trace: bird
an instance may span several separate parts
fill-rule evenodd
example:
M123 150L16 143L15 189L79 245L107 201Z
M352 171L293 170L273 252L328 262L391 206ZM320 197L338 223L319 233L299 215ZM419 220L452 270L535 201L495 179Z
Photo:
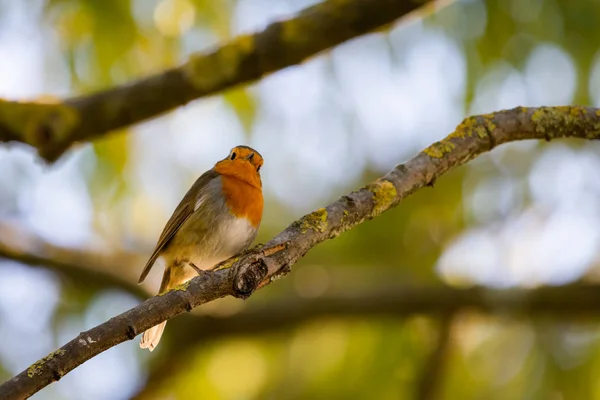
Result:
M155 249L145 265L138 282L142 283L159 257L165 260L165 268L158 294L166 292L188 281L219 263L247 249L256 237L262 219L263 205L262 183L260 171L264 161L259 152L248 146L238 145L230 150L228 155L199 177L184 196L166 224L157 242ZM140 342L140 348L152 351L157 347L165 328L165 321L143 332Z

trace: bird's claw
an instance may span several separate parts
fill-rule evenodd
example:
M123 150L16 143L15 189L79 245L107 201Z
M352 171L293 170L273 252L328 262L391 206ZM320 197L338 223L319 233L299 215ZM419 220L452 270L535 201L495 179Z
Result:
M207 273L207 272L197 267L194 263L190 262L187 264L192 268L201 276Z

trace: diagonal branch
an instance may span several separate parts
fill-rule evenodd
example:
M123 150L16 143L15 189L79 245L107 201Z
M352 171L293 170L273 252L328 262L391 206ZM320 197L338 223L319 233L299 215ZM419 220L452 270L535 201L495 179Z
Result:
M19 399L31 395L52 382L57 380L87 360L115 345L131 339L148 328L207 302L229 295L246 298L256 289L264 286L288 273L291 267L313 247L377 216L400 203L406 197L425 186L432 186L435 180L450 170L466 163L498 145L512 141L528 139L550 139L566 137L593 139L600 139L600 109L584 107L554 107L520 108L466 118L448 137L431 145L407 162L398 166L381 178L296 221L266 244L220 264L216 271L196 277L187 283L161 296L153 297L134 308L104 323L81 334L58 350L0 386L0 399Z
M51 104L13 102L0 100L0 142L17 141L29 144L37 149L41 157L49 161L54 161L64 153L73 143L90 140L106 133L159 115L191 101L241 84L250 82L276 71L299 63L321 52L348 40L384 26L416 10L424 3L442 4L431 0L355 0L337 1L331 0L303 9L295 18L272 23L261 32L240 36L218 48L202 54L194 55L183 65L129 84L88 96L73 98Z

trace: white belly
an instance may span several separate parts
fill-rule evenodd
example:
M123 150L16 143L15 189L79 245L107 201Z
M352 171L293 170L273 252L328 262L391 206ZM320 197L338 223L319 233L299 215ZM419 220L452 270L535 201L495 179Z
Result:
M217 264L245 250L252 242L255 238L257 231L246 218L228 218L212 230L204 239L201 243L188 243L184 248L179 248L176 255L177 259L186 259L191 261L198 268L202 270L208 270ZM197 275L196 271L188 266L184 266L183 276L180 276L176 279L180 282L186 281ZM167 263L175 261L175 254L165 254Z

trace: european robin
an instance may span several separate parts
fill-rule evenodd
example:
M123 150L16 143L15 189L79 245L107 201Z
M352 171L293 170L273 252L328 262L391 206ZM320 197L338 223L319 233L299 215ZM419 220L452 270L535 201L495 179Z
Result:
M252 148L245 146L237 146L232 149L226 158L216 163L214 167L200 176L182 199L165 226L155 248L140 277L139 284L143 281L158 258L162 256L165 261L165 268L159 292L163 293L191 279L198 274L233 256L246 249L255 239L262 218L263 206L262 186L260 172L263 162L262 156ZM143 333L140 343L140 348L148 348L151 352L158 344L166 325L166 321L149 329Z

